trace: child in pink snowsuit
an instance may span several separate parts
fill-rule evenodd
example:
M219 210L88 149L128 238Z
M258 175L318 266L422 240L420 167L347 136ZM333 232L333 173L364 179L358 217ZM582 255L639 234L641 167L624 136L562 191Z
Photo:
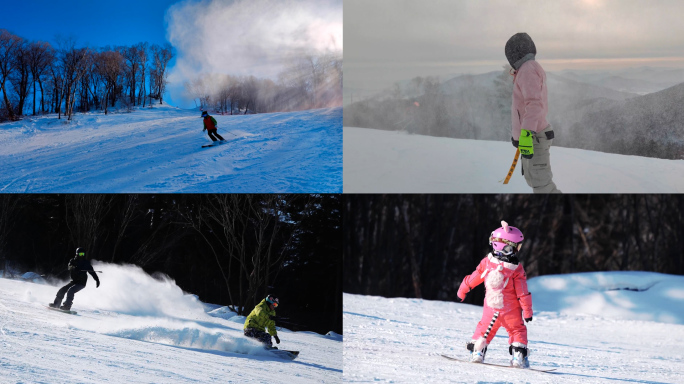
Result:
M459 299L464 300L468 292L481 283L485 282L486 292L482 318L478 324L471 341L466 345L471 352L471 362L483 362L487 347L501 326L505 328L509 335L509 352L512 356L511 365L518 367L525 368L530 366L527 359L527 329L523 320L527 322L531 321L533 316L531 295L527 288L526 274L516 255L520 249L524 236L520 230L502 221L502 227L493 231L489 239L493 249L480 263L475 271L470 275L465 277L457 293ZM496 320L492 323L495 314L498 314ZM491 329L484 339L489 327Z

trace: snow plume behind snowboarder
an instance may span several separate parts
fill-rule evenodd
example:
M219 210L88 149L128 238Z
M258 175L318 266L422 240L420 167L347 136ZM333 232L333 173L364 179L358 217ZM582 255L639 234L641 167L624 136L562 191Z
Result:
M484 362L487 347L496 334L497 330L502 326L506 329L509 335L509 352L512 356L511 365L520 368L529 368L527 342L527 329L525 323L531 321L533 316L531 295L527 288L526 275L523 266L519 263L518 254L521 248L524 237L523 233L517 228L509 226L506 222L502 221L502 227L498 228L492 232L489 240L492 250L479 264L475 271L470 275L466 276L461 284L457 294L461 301L465 300L467 293L479 284L484 283L486 290L482 317L476 328L471 341L467 343L467 348L471 354L471 362Z
M546 75L544 70L536 60L537 49L531 37L526 33L517 33L508 40L505 46L505 55L514 72L514 83L511 113L512 123L511 140L514 146L518 148L523 157L521 166L523 174L528 185L533 188L533 193L560 193L552 179L553 175L550 164L550 150L555 134L547 120L548 108L548 97Z
M220 141L222 142L226 140L217 133L217 121L213 117L209 115L207 111L203 111L201 116L203 119L203 123L204 127L203 131L207 131L208 135L213 142Z
M259 303L250 313L245 320L244 329L244 335L259 341L268 349L278 349L273 347L271 337L275 338L277 344L279 344L280 340L277 334L275 323L276 314L275 310L279 304L279 299L271 295L269 295Z
M55 297L54 302L48 305L52 308L58 308L62 310L69 311L73 303L74 295L85 287L88 279L87 275L88 273L92 276L96 283L96 289L101 283L90 262L85 256L85 250L80 247L76 249L76 255L69 261L68 266L69 272L70 270L71 281L60 289ZM63 305L61 305L65 293L67 297Z

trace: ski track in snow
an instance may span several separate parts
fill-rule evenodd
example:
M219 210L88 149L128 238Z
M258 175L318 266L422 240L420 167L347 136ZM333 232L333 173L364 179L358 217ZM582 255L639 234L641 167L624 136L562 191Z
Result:
M139 193L181 192L198 193L208 192L239 193L318 192L339 193L342 189L342 108L324 109L298 112L249 115L215 115L220 133L228 142L218 147L200 148L210 142L197 111L182 110L167 106L156 106L152 109L139 109L131 113L113 113L106 116L101 113L76 114L70 123L50 115L0 125L0 163L4 164L0 179L0 192Z
M362 128L344 127L344 193L533 193L521 173L520 160L508 185L502 183L513 161L515 149L509 142L457 139L406 134L405 132L386 131ZM560 147L551 147L551 165L556 185L564 193L669 193L684 192L684 160L670 160L613 154Z
M463 359L469 358L464 344L469 341L482 314L482 307L459 303L400 298L389 298L344 294L344 382L432 383L613 383L674 384L681 383L684 370L684 325L609 318L596 315L536 311L533 322L528 323L528 332L531 366L539 368L557 368L556 373L545 373L504 368L491 368L469 363L452 362L439 355L444 354ZM488 349L487 362L505 365L509 364L508 337L504 329L500 328Z
M159 283L150 278L151 284L127 288L134 300L156 304L169 313L125 314L110 309L131 305L112 300L123 295L120 291L124 286L115 284L112 276L116 271L106 268L102 286L96 290L91 280L86 288L77 294L73 308L79 315L69 315L46 309L42 306L53 299L58 287L5 279L0 280L0 383L270 383L329 383L342 381L342 341L309 332L294 332L280 329L281 348L302 351L297 361L287 361L272 356L255 342L245 338L242 333L244 317L239 316L227 320L206 315L200 304L177 288L160 293ZM133 294L142 289L157 291L158 297ZM170 299L177 303L178 309L162 303ZM132 284L134 280L122 278L122 284Z

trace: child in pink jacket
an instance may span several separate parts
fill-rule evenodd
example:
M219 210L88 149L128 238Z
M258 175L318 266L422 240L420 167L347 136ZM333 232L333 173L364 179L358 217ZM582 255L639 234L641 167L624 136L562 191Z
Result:
M512 115L512 124L511 139L514 146L518 147L522 131L532 136L533 146L533 154L531 158L523 156L521 164L523 174L528 185L533 188L533 193L560 193L552 179L553 177L550 164L550 150L554 137L554 132L547 120L548 106L547 84L545 71L535 59L536 53L536 47L530 36L525 33L518 33L511 37L505 45L505 54L509 63L515 72L511 111Z
M471 362L483 362L488 345L494 337L498 329L502 326L507 330L509 337L509 352L512 356L511 365L520 368L525 368L529 367L527 346L528 342L525 322L531 321L533 316L531 295L527 288L526 274L523 267L519 262L517 255L524 239L522 232L517 228L508 226L506 222L502 221L502 226L492 232L489 241L493 249L480 263L475 271L470 275L465 277L457 293L462 302L470 290L484 282L486 291L482 318L478 324L471 341L467 343L467 348L471 353ZM490 327L488 335L484 337Z

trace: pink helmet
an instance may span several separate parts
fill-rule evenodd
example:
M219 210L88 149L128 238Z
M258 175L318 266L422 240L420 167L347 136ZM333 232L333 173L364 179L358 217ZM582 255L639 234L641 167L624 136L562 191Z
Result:
M493 248L495 253L501 253L505 255L510 255L515 253L519 250L519 246L524 239L524 235L518 228L509 226L505 221L501 222L502 227L498 228L492 232L488 242Z

